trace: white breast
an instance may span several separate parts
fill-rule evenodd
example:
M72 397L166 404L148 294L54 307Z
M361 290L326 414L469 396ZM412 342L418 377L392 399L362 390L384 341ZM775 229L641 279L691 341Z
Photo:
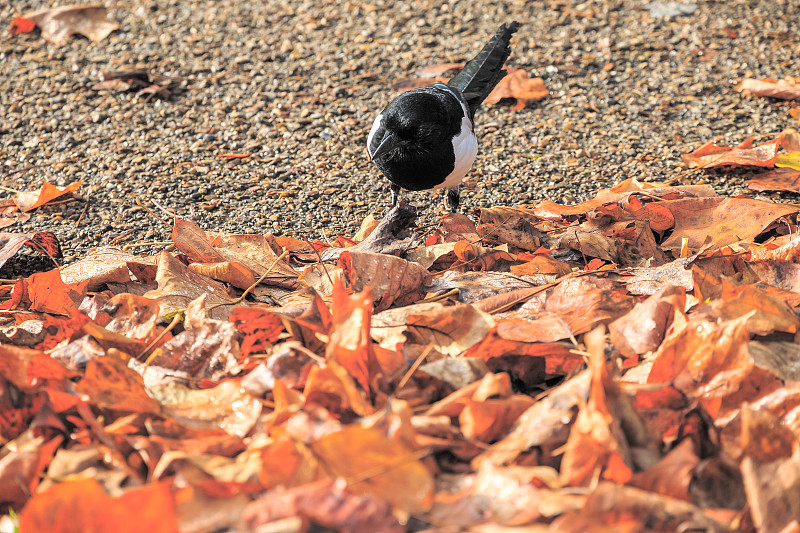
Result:
M462 120L460 133L452 140L455 157L454 169L445 179L443 183L439 184L435 188L455 187L459 185L472 166L476 157L478 145L477 138L474 134L472 124L467 115Z

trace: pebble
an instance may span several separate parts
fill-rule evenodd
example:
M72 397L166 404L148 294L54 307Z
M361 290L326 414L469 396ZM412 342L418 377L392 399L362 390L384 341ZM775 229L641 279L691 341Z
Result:
M63 185L82 179L81 194L89 204L78 226L84 203L56 205L37 210L28 222L5 229L13 232L55 231L71 261L131 228L142 241L168 239L169 229L136 204L136 198L167 219L155 203L211 231L238 232L245 230L315 239L354 234L368 212L383 214L389 205L389 186L369 161L363 146L375 115L396 95L390 87L422 66L469 60L504 21L515 19L522 23L509 64L544 78L551 95L517 112L504 105L483 108L475 119L481 147L470 180L478 185L462 193L462 211L473 217L479 207L541 201L577 202L625 178L691 183L708 181L724 194L738 194L750 171L686 172L679 157L711 139L737 145L749 135L775 133L798 123L787 114L796 104L742 96L732 88L741 78L797 76L800 37L794 29L798 8L793 0L694 1L695 12L673 17L653 17L645 3L628 0L569 0L545 3L423 0L414 3L289 0L248 0L240 2L147 0L136 4L122 3L108 10L121 29L98 44L74 35L61 49L43 41L38 33L7 35L0 39L0 61L9 76L0 76L0 108L2 112L0 186L18 190L36 189L46 180ZM169 98L91 90L104 71L141 67L176 80ZM436 221L444 208L440 193L403 193L420 210L420 226ZM2 4L0 18L11 21L18 14L14 6ZM25 9L50 7L47 0L29 0ZM251 157L222 160L220 154L249 153ZM159 249L143 247L135 251L151 254Z

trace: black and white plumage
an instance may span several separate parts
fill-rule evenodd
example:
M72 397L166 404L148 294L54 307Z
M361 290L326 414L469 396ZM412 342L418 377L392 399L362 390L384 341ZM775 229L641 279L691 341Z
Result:
M459 185L472 166L476 156L478 143L474 131L473 121L476 110L507 72L502 68L510 53L510 38L519 26L516 21L502 26L476 57L469 61L461 71L445 84L441 83L408 91L399 95L376 117L369 134L367 142L369 155L379 169L391 183L392 205L396 204L400 188L414 191L447 188L447 203L451 211L456 211L459 201Z

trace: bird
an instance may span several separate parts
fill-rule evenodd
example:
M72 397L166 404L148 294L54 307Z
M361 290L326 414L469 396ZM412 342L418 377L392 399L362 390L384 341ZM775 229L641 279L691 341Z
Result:
M393 99L374 120L367 139L367 149L370 159L390 182L391 206L396 206L401 189L415 191L446 188L446 204L451 212L457 212L460 199L460 184L473 165L478 149L478 142L474 129L474 115L483 101L506 74L503 67L511 52L510 39L520 26L516 21L502 25L477 55L446 83L439 82L402 93Z

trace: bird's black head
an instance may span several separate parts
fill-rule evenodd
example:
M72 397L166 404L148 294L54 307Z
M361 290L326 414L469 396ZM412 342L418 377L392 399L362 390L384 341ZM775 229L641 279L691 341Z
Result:
M446 127L450 116L446 105L438 95L418 92L403 93L387 107L384 113L384 122L386 129L396 134L399 139L410 144L422 145L441 142L448 134L452 137L452 132ZM457 122L460 129L460 116Z
M431 91L415 90L401 94L388 105L383 112L378 134L370 148L371 156L375 159L393 152L402 153L430 151L444 143L450 143L455 135L460 131L462 119L464 114L461 105L452 96Z

